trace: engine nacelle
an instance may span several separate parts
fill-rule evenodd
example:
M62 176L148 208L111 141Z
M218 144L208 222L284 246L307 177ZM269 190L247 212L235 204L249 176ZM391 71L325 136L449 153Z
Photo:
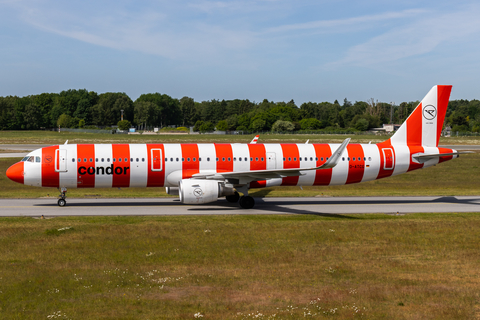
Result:
M179 194L179 187L165 187L165 189L166 193L170 195L174 195L178 196Z
M225 183L214 180L186 179L180 181L179 187L179 191L180 201L185 204L201 204L213 202L217 200L221 196L231 195L235 193L234 189L229 187L225 187Z

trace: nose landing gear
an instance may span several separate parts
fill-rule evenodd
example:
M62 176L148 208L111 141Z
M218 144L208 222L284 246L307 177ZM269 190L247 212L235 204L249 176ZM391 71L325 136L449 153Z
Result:
M63 207L66 205L66 199L65 201L66 196L67 188L63 187L60 190L61 194L60 192L58 203L57 201L58 206Z

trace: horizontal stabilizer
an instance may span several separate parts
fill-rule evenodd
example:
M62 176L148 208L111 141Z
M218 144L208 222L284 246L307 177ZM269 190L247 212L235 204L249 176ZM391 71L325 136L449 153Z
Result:
M473 151L461 151L459 152L448 153L432 154L425 154L419 153L421 154L416 154L412 156L414 160L418 161L418 163L424 163L432 159L450 156L458 156L461 154L467 154L476 153Z

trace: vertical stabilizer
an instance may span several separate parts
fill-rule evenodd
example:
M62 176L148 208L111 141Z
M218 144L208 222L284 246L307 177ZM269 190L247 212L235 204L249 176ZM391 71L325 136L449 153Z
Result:
M398 130L392 137L389 142L393 145L406 145L413 146L436 147L438 146L452 87L451 85L438 85L433 87Z

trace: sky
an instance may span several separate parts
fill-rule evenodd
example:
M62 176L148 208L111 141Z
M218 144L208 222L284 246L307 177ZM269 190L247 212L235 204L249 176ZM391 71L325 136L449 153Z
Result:
M303 102L364 101L371 99L397 103L421 100L435 84L453 84L451 99L480 99L480 2L467 0L405 1L358 0L354 1L332 0L303 1L299 0L194 1L182 0L169 1L87 0L0 0L0 96L13 95L22 96L73 89L85 89L99 93L110 92L124 92L134 100L144 93L158 92L178 99L187 96L199 101L218 99L248 99L259 103L265 99L277 102L294 100L298 107Z

